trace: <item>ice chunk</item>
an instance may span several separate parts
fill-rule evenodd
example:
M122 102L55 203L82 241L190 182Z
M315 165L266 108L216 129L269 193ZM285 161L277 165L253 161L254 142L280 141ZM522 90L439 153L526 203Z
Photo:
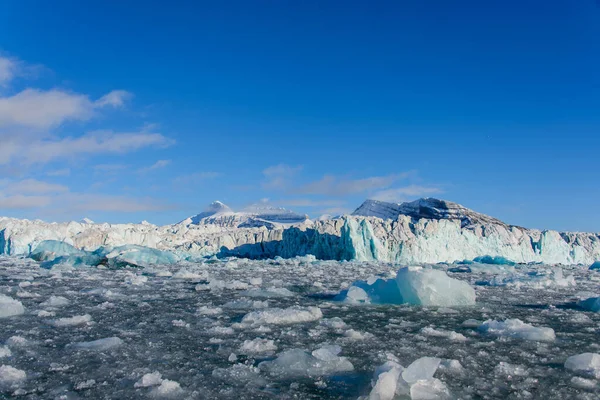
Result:
M448 399L451 397L448 389L444 383L438 379L432 379L428 380L420 380L414 383L410 388L410 392L411 400L443 400Z
M476 297L475 290L466 282L451 278L443 271L418 267L407 267L399 270L397 276L396 280L400 293L404 302L409 304L429 306L463 306L474 305Z
M556 337L553 329L546 327L535 327L518 319L508 319L504 321L488 320L482 323L478 328L483 332L497 336L503 336L534 341L554 341Z
M594 353L583 353L575 356L568 357L564 365L565 368L571 370L575 372L593 376L597 379L600 379L600 354Z
M426 327L421 329L421 333L427 336L434 337L441 337L446 338L452 341L462 342L468 339L463 335L454 331L438 330L431 327Z
M595 261L589 268L589 270L600 270L600 261Z
M409 390L408 385L402 378L401 375L404 368L396 362L392 361L389 361L378 367L375 373L375 382L367 400L393 400L397 394L408 394Z
M65 242L54 240L46 240L39 243L29 256L31 258L37 261L51 261L58 257L69 256L81 256L86 253Z
M600 297L594 297L578 301L577 305L583 309L588 311L597 312L595 313L600 312Z
M275 344L273 340L257 338L253 340L245 340L241 346L239 350L240 354L252 355L256 354L267 353L271 353L277 350L277 346Z
M26 379L26 372L13 367L8 365L2 365L0 368L0 387L6 387L13 388Z
M151 397L162 398L178 398L182 394L183 390L178 382L166 379L161 381L161 384L153 389L150 393Z
M162 376L160 372L156 371L152 373L148 373L142 376L142 377L139 381L134 384L134 387L138 388L141 387L148 387L160 385L162 381Z
M117 337L110 337L87 342L80 342L74 343L68 346L80 350L84 350L103 351L112 349L123 345L123 341Z
M516 365L505 362L500 362L494 369L495 373L504 377L510 378L516 376L527 376L528 373L527 368L521 365Z
M284 309L274 308L261 311L257 311L251 312L245 315L242 320L242 324L254 325L269 324L275 324L280 325L302 323L316 321L322 318L323 316L321 309L317 307L302 307L294 306Z
M354 366L347 358L336 355L337 350L330 347L326 347L315 350L310 354L303 350L299 349L291 349L278 354L277 358L272 361L266 361L259 364L259 368L274 376L285 378L301 377L305 376L312 377L325 376L354 370Z
M428 380L432 379L441 362L441 358L431 357L422 357L415 361L402 372L402 377L407 383L411 384L416 382L420 380Z
M399 290L397 283L394 279L376 279L373 281L357 281L346 291L342 291L335 299L353 304L364 303L387 304L401 304L404 302Z
M57 327L75 326L89 323L92 319L89 314L79 316L75 316L68 318L60 318L55 320L50 323Z
M0 358L9 357L13 354L12 353L10 349L6 346L0 346Z
M244 386L248 384L256 386L261 386L266 385L266 381L261 377L259 368L250 365L240 364L236 364L228 368L217 368L213 370L212 375L215 378L225 381L230 386Z
M3 294L0 294L0 318L4 318L23 314L25 310L21 302Z
M67 298L60 296L49 296L51 297L47 300L40 304L43 307L60 307L65 306L69 304L69 300Z
M138 267L144 267L154 265L166 265L173 264L181 260L181 257L174 253L169 251L162 251L157 249L136 245L123 245L115 248L105 256L108 260L108 265L114 268L120 268L129 266Z
M365 303L371 303L369 296L365 290L357 286L352 285L346 293L344 301L352 304Z
M477 257L472 260L476 262L484 264L503 265L515 265L516 263L504 257L498 256L491 256L487 255L485 256Z

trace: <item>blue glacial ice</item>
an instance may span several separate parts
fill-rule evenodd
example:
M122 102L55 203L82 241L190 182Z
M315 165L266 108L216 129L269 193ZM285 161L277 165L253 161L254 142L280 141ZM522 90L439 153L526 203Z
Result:
M372 279L368 281L358 281L352 284L349 289L341 292L335 299L351 303L394 304L406 304L428 306L469 306L475 304L476 296L475 291L467 282L449 277L444 271L429 268L417 267L407 267L399 269L395 279Z
M577 305L581 308L588 311L596 312L596 313L600 312L600 297L592 297L590 298L586 298L588 299L578 301Z

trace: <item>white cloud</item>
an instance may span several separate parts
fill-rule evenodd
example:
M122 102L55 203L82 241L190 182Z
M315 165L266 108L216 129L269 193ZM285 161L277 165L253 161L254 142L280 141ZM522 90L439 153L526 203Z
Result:
M145 173L158 169L163 168L171 164L171 160L158 160L152 165L147 167L141 168L137 171L140 173Z
M271 190L285 190L291 183L292 178L304 168L300 165L296 166L290 166L286 164L280 164L278 165L271 166L263 170L263 174L265 178L262 185L264 189Z
M132 97L127 91L112 91L95 102L91 101L87 95L72 93L57 89L45 91L29 88L14 95L6 97L0 97L0 127L19 127L43 130L58 126L67 121L87 121L94 116L95 109L107 106L121 107L127 98Z
M0 57L0 86L5 85L13 79L16 73L17 63L12 59L5 57Z
M297 193L315 195L342 196L361 193L381 189L387 188L397 181L408 177L410 173L404 173L400 174L395 174L384 176L376 176L359 179L341 179L331 175L326 175L320 180L304 185L296 190Z
M0 209L16 209L20 210L29 209L34 209L48 206L51 202L51 198L47 196L32 196L20 195L8 196L0 195Z
M115 212L125 213L149 211L161 211L175 208L171 205L151 198L134 198L125 196L101 195L78 193L73 193L61 200L69 206L64 208L66 212L76 211L84 213L92 211Z
M287 200L282 200L276 203L290 207L338 207L344 204L346 202L344 201L327 199L323 200L303 199L291 199Z
M67 192L69 188L63 185L45 182L34 179L26 179L17 182L9 183L2 187L3 192L10 194L28 195L35 194L35 195Z
M52 170L47 172L46 175L49 176L57 177L62 176L68 176L72 173L71 172L70 168L62 168L64 169Z
M179 184L196 184L209 179L215 179L223 174L216 172L208 171L206 172L198 172L187 175L180 176L174 179L174 183Z
M380 191L376 193L372 196L372 199L390 202L403 202L418 197L442 193L444 192L440 187L430 186L410 185L405 187L396 188Z
M133 97L132 93L122 90L114 90L103 96L95 102L95 107L102 107L109 106L117 108L123 107L126 101Z
M91 118L93 114L93 105L87 96L79 94L73 94L58 90L41 91L36 89L26 89L21 92L12 96L0 98L0 127L5 126L19 126L38 129L47 129L69 120L87 120Z
M159 133L140 132L118 133L110 131L95 131L79 137L46 138L29 141L6 137L0 147L0 164L7 164L12 161L17 161L29 165L47 163L59 159L75 159L82 156L98 154L122 154L153 146L169 146L174 142Z

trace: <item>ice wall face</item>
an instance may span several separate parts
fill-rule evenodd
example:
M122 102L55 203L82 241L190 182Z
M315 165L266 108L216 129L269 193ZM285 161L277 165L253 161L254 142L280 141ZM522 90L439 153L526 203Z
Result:
M255 226L248 217L240 224L239 214L226 211L202 218L202 223L194 224L187 220L177 224L162 226L147 224L102 224L70 222L61 224L5 218L0 218L0 254L28 255L44 240L64 241L78 249L93 251L101 247L114 247L126 245L136 245L164 250L190 253L196 256L228 255L252 258L293 257L311 254L320 259L394 262L402 264L450 262L473 259L482 256L503 257L518 263L539 262L550 264L591 264L600 259L600 235L587 233L564 233L534 230L511 226L453 203L430 199L399 205L386 205L381 202L366 201L357 211L381 215L385 218L357 215L315 221L307 220L285 224L260 220ZM408 214L394 214L404 209ZM223 223L230 217L232 223Z

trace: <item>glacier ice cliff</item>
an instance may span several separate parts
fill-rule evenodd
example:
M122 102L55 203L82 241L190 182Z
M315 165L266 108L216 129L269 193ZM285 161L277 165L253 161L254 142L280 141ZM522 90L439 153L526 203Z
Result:
M282 209L257 207L243 212L234 212L222 203L214 203L206 212L172 225L158 226L147 223L139 224L116 224L84 222L54 223L0 217L0 254L29 255L45 240L61 241L79 250L93 251L103 247L115 247L130 245L197 256L234 256L254 258L291 257L313 254L317 259L380 261L404 264L450 262L486 257L509 260L516 263L540 262L550 264L591 264L600 259L600 234L528 229L507 224L454 203L436 199L421 199L414 202L397 204L368 200L351 215L329 219L309 220L306 216Z

